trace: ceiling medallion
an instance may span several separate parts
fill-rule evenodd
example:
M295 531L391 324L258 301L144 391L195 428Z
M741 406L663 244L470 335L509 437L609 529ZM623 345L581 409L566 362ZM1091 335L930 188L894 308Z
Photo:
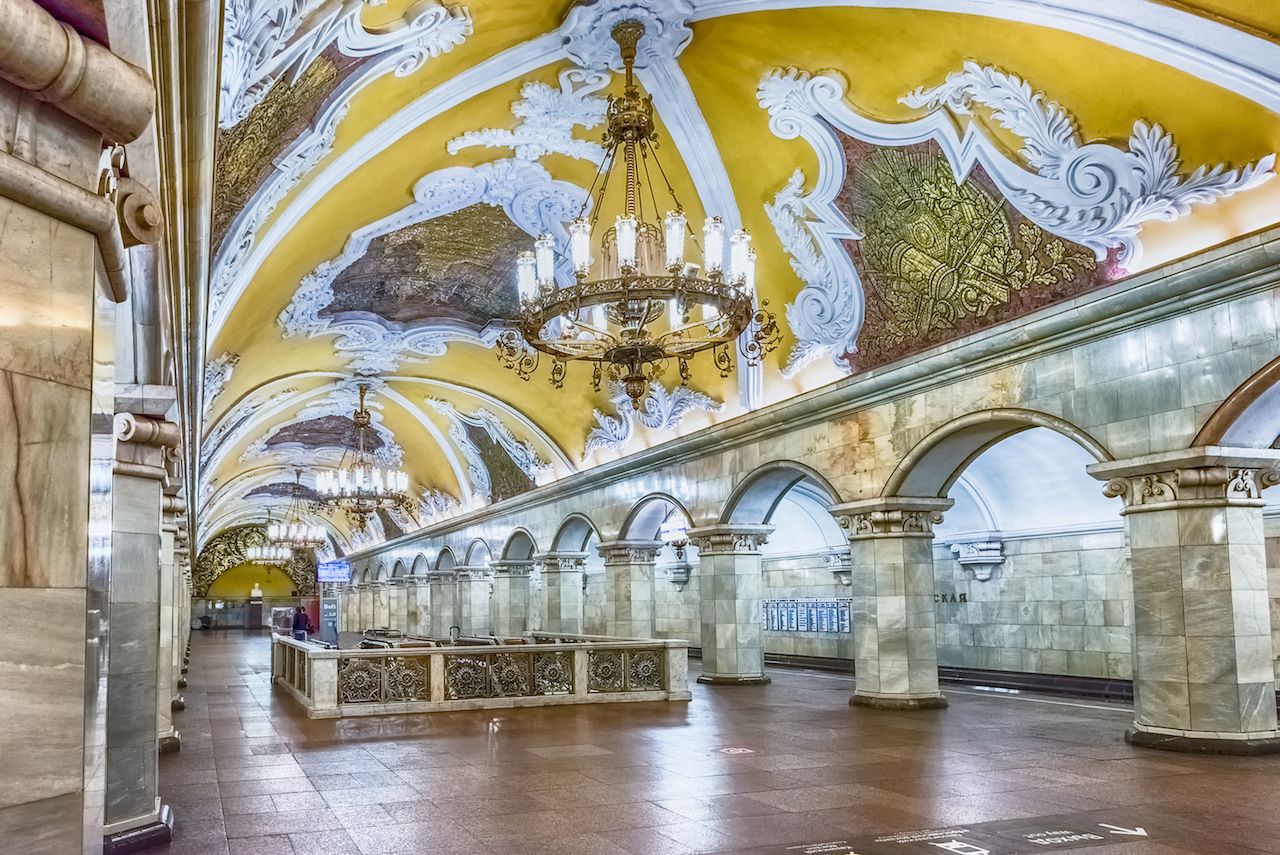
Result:
M408 493L408 476L403 470L380 467L366 448L366 437L371 428L371 415L365 407L366 385L362 383L359 387L359 403L353 417L355 425L355 446L346 450L336 470L325 469L319 472L316 478L317 491L321 496L312 508L330 515L339 510L344 510L356 531L364 531L371 516L379 509L398 509L412 513L413 500Z
M575 282L557 288L554 237L544 233L517 259L517 284L521 302L518 317L497 343L499 361L527 380L537 368L541 353L554 358L550 380L558 389L563 385L567 361L593 362L593 384L598 392L603 379L621 382L634 409L640 409L652 383L660 377L669 361L675 359L682 383L689 378L688 358L709 349L723 377L734 368L728 345L735 341L750 366L777 346L781 331L765 300L756 306L755 253L746 229L735 230L727 241L721 217L708 216L702 230L703 268L685 261L686 234L693 235L682 208L656 156L657 141L651 96L641 96L633 75L637 48L645 26L637 21L621 21L611 30L625 65L625 90L621 97L610 96L603 145L607 152L591 189L599 189L589 222L583 215L591 195L569 228L569 251ZM625 174L625 208L600 239L598 276L593 279L591 245L604 196L620 156ZM653 189L654 177L661 180L673 204L657 226L658 209ZM645 192L652 207L645 209Z
M290 502L282 521L269 523L267 530L267 538L272 544L287 547L296 550L306 550L319 548L326 543L326 531L320 524L304 522L305 506L301 481L302 470L298 467L295 471L295 482L292 486Z

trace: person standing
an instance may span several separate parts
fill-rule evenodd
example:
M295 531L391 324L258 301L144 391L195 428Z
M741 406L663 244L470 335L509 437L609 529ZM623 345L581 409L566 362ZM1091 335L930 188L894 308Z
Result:
M293 617L292 632L292 637L296 640L304 641L306 639L309 627L309 620L307 615L302 606L298 606Z

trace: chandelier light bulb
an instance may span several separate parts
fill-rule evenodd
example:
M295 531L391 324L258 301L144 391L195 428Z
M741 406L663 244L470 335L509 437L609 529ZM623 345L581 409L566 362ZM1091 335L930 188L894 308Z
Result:
M676 210L667 212L664 218L664 240L666 265L668 269L674 271L683 267L684 263L686 217L682 211Z
M549 234L542 234L535 241L536 278L539 286L551 286L554 282L554 238Z
M730 243L730 280L737 284L743 284L746 280L749 261L749 255L752 251L750 234L744 229L740 228L734 231Z
M636 217L628 215L617 215L615 222L616 245L618 256L619 267L635 269L636 265L636 254L638 223Z
M570 245L571 258L575 274L585 277L589 273L591 260L590 245L590 223L580 216L569 225Z
M704 267L708 274L717 273L723 271L724 247L724 223L720 216L712 216L705 220L703 230Z
M755 248L747 249L742 283L745 291L754 298L756 291L755 277L756 265L756 258L757 254Z
M669 325L673 328L677 327L682 321L682 314L679 305L679 300L673 297L667 300L668 306L668 317Z
M517 260L517 286L519 298L523 300L530 299L536 295L537 291L536 266L535 255L532 251L524 251L519 254Z

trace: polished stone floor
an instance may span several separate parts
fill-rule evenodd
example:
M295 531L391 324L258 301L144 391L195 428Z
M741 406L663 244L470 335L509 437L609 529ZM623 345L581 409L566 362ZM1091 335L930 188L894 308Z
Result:
M744 853L805 853L801 845L861 839L874 834L1071 814L1095 827L1144 830L1079 851L1126 855L1280 853L1280 758L1199 757L1128 748L1120 738L1129 714L1122 706L953 690L949 710L899 713L849 708L850 682L837 676L775 670L769 687L695 687L691 704L631 704L311 721L270 685L268 638L228 631L195 634L186 711L178 714L183 750L162 758L162 795L174 808L178 823L170 852L206 855L321 855L397 853L469 855ZM1004 852L907 843L893 852ZM1045 851L1077 851L1057 844Z

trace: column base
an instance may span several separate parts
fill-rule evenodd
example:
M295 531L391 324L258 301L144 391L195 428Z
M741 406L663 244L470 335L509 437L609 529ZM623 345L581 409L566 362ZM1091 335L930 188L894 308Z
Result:
M124 855L171 843L174 820L171 808L165 804L161 804L156 819L148 824L104 836L103 841L103 855Z
M185 710L185 700L183 696L180 695L173 698L171 702L171 711L180 711Z
M1280 753L1280 735L1242 739L1225 739L1207 734L1203 736L1193 736L1182 734L1170 734L1148 731L1132 726L1125 732L1125 741L1132 746L1187 753L1245 756Z
M696 682L708 685L733 685L737 686L754 685L763 685L771 683L771 678L764 675L755 676L711 675L702 674L698 677Z
M850 698L849 705L884 710L908 710L943 709L948 707L948 700L941 695L916 698L884 696L861 694L855 692Z
M181 739L179 731L175 730L171 735L166 735L159 738L158 743L158 750L160 754L175 753L180 751L181 747Z

